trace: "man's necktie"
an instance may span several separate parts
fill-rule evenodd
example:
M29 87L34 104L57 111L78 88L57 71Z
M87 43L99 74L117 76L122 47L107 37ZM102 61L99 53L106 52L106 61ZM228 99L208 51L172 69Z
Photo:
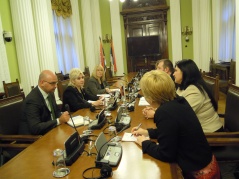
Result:
M51 98L49 94L47 98L48 100L51 112L53 119L56 119L55 112L54 113L53 103Z

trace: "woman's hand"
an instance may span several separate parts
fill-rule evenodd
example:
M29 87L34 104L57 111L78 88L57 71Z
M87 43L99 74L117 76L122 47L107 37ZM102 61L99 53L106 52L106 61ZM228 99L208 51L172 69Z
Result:
M106 93L110 93L112 91L108 88L105 88L106 92Z
M150 118L154 118L155 110L156 109L151 107L147 107L143 109L142 112L145 118L149 119Z
M144 135L142 136L148 137L149 136L148 132L149 131L141 128L138 129L138 127L133 127L131 131L131 133L135 136L139 136Z
M104 100L104 96L99 96L99 100L103 101Z
M98 100L93 102L92 101L93 106L99 106L103 104L103 101L102 100Z
M142 142L146 140L150 140L143 135L135 137L138 139L135 141L138 145L142 146Z

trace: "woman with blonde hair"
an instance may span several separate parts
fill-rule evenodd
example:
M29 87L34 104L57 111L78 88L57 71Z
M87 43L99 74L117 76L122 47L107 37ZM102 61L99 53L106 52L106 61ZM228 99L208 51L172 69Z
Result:
M105 72L103 66L99 64L100 65L95 66L95 67L89 80L87 84L87 86L86 90L89 94L94 95L100 94L109 93L112 91L107 87L108 85L105 79Z
M98 96L89 94L86 92L83 86L84 86L84 76L83 72L79 69L78 68L74 68L70 71L69 75L70 81L68 86L64 92L63 95L63 110L65 110L65 104L68 104L71 112L74 112L80 109L85 108L89 108L93 106L97 106L102 105L102 101ZM88 100L92 100L94 102L90 103L88 102Z
M185 98L176 95L175 86L169 75L162 71L156 70L152 71L148 72L141 78L140 85L143 95L149 104L156 109L154 117L154 123L156 124L156 128L152 129L145 129L133 127L131 131L136 137L136 143L142 146L143 153L146 153L155 158L164 162L177 163L182 170L184 178L197 178L195 179L211 178L220 179L220 171L216 159L212 153L201 126L195 113ZM157 139L157 143L147 138Z

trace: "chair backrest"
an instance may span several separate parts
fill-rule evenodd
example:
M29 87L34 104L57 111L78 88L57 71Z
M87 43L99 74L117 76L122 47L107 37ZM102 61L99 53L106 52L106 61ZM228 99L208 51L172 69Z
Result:
M60 73L56 73L55 71L55 73L59 81L60 81L64 80L64 76L62 72L62 70Z
M215 63L216 62L212 59L214 58L210 58L209 65L209 72L207 72L209 76L214 76L215 77L216 76L216 72L215 72L213 67Z
M84 88L87 88L88 84L88 83L90 76L85 76L84 79Z
M226 99L225 120L224 122L225 127L224 128L228 131L234 132L239 131L239 112L238 108L239 104L239 87L233 84L230 84L229 82L229 86Z
M85 76L89 76L90 78L90 71L88 66L86 66L85 69L84 74Z
M109 80L113 77L112 72L110 68L111 67L107 67L106 69L105 76L106 80Z
M236 61L232 60L231 59L230 65L229 76L229 80L234 84L236 80Z
M18 133L19 125L22 114L22 109L23 99L23 94L21 94L19 95L2 99L0 99L0 134L11 135L17 135Z
M207 75L206 76L203 72L202 76L204 80L205 81L208 88L211 92L211 93L214 97L214 98L218 104L219 94L219 77L217 74L215 78Z
M63 94L68 85L70 80L68 79L66 80L59 81L57 85L59 97L62 101L63 99Z
M16 82L6 83L4 82L6 81L3 81L3 85L5 94L5 97L9 97L21 94L22 93L23 93L20 88L20 85L18 79L16 79Z

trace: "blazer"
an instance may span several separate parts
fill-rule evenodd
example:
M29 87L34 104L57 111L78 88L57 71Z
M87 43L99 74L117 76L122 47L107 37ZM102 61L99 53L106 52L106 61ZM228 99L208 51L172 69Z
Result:
M209 164L212 159L212 154L211 149L207 141L200 124L195 113L191 107L188 103L185 98L179 97L174 100L167 102L163 104L156 110L154 118L154 122L157 128L155 129L148 129L149 137L152 139L157 139L157 143L153 142L155 141L147 140L142 142L142 146L143 152L148 154L155 158L165 162L178 163L183 172L190 172L199 170L205 167Z
M103 90L101 86L101 85L95 77L91 76L89 80L88 81L86 90L88 94L95 95L99 94L103 94L107 92L106 91L105 89L107 85L108 87L108 83L105 81L102 82L102 83L104 87Z
M63 112L65 109L65 105L68 104L71 112L74 112L80 109L87 108L89 108L93 105L86 100L93 100L95 101L99 99L99 97L95 95L88 94L84 89L84 87L79 93L78 89L72 86L68 86L64 92L63 95L63 104L62 108Z
M190 85L184 90L177 89L177 93L179 96L183 96L188 102L192 108L195 112L201 125L203 129L204 133L209 133L214 132L218 130L223 127L223 125L217 113L214 108L210 99L205 91L205 95L201 93L201 91L194 85Z
M53 128L57 126L57 121L56 119L52 120L51 115L51 113L47 106L47 105L43 96L39 89L38 85L28 94L23 103L22 114L22 115L19 127L19 134L28 134L39 135L43 135L49 131ZM54 94L49 94L51 99L52 99L53 104L53 108L55 113L56 118L60 117L61 113L57 106L55 99Z

